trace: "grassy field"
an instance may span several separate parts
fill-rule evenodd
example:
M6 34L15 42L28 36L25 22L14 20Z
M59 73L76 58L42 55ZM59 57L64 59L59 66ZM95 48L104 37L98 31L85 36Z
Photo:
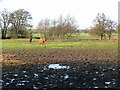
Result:
M96 49L111 48L117 48L118 44L117 39L116 41L110 40L112 41L106 40L90 41L73 42L49 42L49 41L48 39L47 43L42 46L37 42L39 41L35 39L34 38L32 43L29 43L29 39L13 39L9 40L3 40L2 43L2 48L5 49L25 49L40 48L45 48L43 47L50 48L59 48L74 49Z

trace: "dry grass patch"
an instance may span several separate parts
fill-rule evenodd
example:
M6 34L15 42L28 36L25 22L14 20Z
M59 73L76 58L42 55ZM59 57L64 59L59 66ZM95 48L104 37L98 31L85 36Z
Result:
M46 62L41 62L37 63L33 62L25 62L21 60L2 60L2 65L5 66L18 66L27 64L31 65L29 64L50 64Z
M16 55L10 54L2 54L3 57L9 57L14 56Z

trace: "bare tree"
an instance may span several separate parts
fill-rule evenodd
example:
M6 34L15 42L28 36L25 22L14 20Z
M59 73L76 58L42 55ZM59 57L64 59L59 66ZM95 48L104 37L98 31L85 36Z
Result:
M51 26L50 25L50 20L46 18L47 19L42 20L38 23L37 32L45 35L43 36L46 37L46 35Z
M68 32L69 33L71 33L76 32L77 26L76 22L77 24L77 22L74 17L72 17L68 15L65 19L65 25Z
M72 17L68 16L64 18L61 14L58 19L51 20L47 19L41 20L38 25L37 30L38 28L38 32L43 33L45 33L49 36L60 36L58 37L63 36L66 35L64 34L75 32L77 27L76 28L77 24L76 26L76 19L75 21L74 17Z
M110 39L112 35L112 34L115 30L114 31L116 24L116 22L111 20L112 19L108 19L107 24L107 31L106 32L109 38L110 41Z
M68 15L68 16L64 18L63 18L61 15L57 21L56 32L59 34L57 35L62 35L62 36L68 33L72 33L76 31L77 27L75 18Z
M6 38L6 34L7 34L10 23L10 18L9 17L10 13L6 10L8 9L4 9L4 11L0 12L0 27L2 34L2 39L5 39Z
M94 21L93 20L94 28L93 26L91 30L92 32L93 33L99 35L101 38L102 40L104 36L105 37L106 34L108 34L110 40L111 34L112 36L112 31L115 25L115 22L114 22L106 17L104 13L100 14L98 12L98 14Z

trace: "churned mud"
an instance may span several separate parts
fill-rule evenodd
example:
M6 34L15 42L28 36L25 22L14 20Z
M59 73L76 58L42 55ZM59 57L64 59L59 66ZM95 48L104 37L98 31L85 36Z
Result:
M2 83L3 90L5 88L30 88L34 89L47 88L45 89L54 88L119 88L118 82L120 82L120 80L118 77L118 71L120 71L120 69L118 66L118 54L117 50L110 50L112 49L106 50L80 50L60 49L55 49L39 48L35 48L37 49L22 50L24 49L12 50L5 50L3 51L2 72L2 80L0 80L0 83Z

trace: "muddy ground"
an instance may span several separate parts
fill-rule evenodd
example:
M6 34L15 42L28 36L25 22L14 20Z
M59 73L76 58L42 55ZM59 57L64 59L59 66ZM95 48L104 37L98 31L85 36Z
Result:
M11 90L17 88L23 88L38 89L42 88L46 89L53 88L119 88L118 82L120 82L120 80L118 77L118 71L120 71L119 67L118 66L118 54L117 50L111 50L113 49L105 50L107 49L91 50L80 50L60 49L49 49L45 48L40 48L25 50L21 49L15 50L3 50L3 58L2 79L0 83L2 83L3 90L4 88L8 88ZM70 68L60 68L62 69L49 68L49 64L50 66L52 64L59 64L59 65L68 67Z

